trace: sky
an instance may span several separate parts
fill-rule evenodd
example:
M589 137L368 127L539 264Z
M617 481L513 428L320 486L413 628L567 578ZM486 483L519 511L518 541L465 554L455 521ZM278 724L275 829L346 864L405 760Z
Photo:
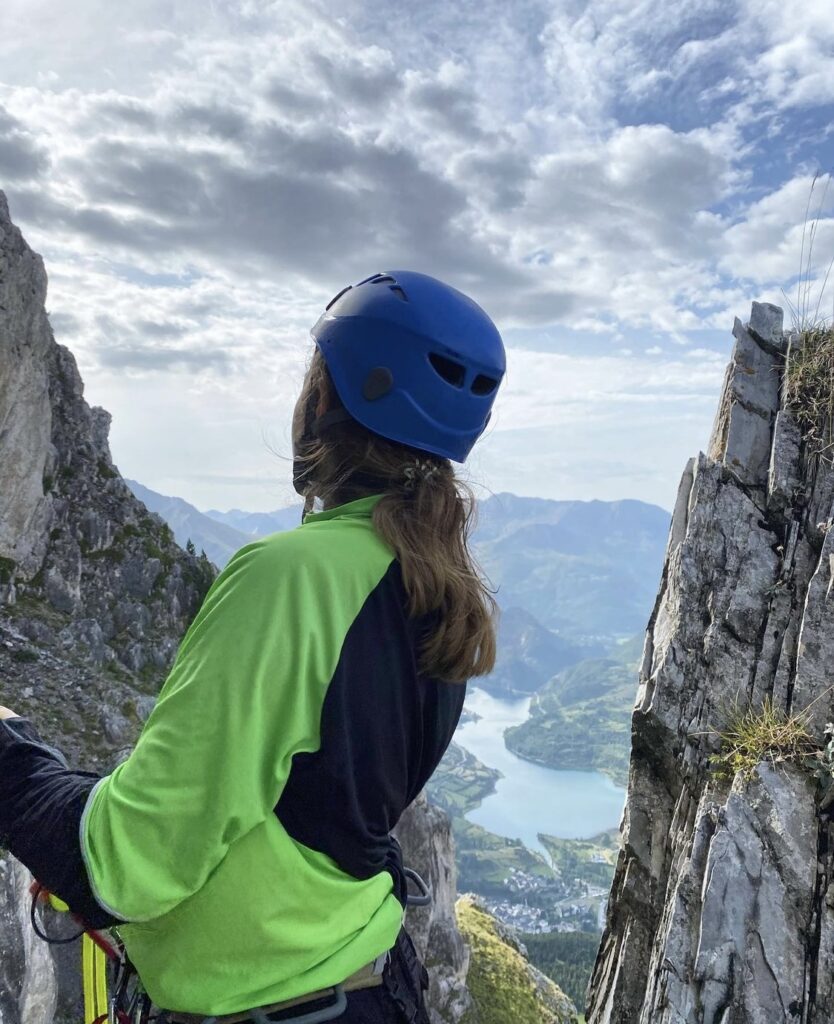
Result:
M47 306L56 338L76 355L88 401L112 412L112 456L123 475L206 509L266 511L292 503L290 419L311 348L310 329L334 293L378 271L409 268L438 277L473 297L496 322L507 348L507 370L489 427L459 472L482 495L504 491L560 499L642 499L670 510L685 461L707 445L737 316L746 322L753 299L783 306L789 328L797 315L831 317L832 287L825 274L834 252L834 189L827 189L834 156L834 25L828 0L501 0L373 4L359 0L199 0L74 0L5 0L0 7L0 185L27 240L44 258L49 278Z

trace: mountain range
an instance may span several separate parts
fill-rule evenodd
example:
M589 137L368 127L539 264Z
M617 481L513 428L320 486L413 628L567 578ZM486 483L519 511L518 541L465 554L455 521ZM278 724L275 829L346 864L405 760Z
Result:
M519 496L502 491L478 503L476 524L471 540L473 552L493 587L501 610L498 663L493 674L478 684L498 692L533 693L557 672L585 658L600 656L645 627L661 568L670 515L658 506L638 501L560 501ZM300 525L301 504L262 514L235 509L224 513L213 508L204 512L180 498L162 495L132 480L126 480L136 496L169 524L179 545L190 541L221 569L238 548L256 538Z

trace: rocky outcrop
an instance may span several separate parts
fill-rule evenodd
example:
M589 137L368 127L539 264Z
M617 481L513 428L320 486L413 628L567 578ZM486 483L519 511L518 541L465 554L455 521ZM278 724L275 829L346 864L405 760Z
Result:
M718 779L709 757L720 750L719 731L726 726L733 703L758 710L769 697L775 709L795 714L805 710L811 737L821 746L834 706L834 528L834 470L829 461L809 452L783 395L788 344L779 308L754 302L749 324L734 323L735 344L708 453L688 462L679 488L658 596L647 630L633 720L628 797L621 830L622 846L608 908L606 925L589 992L588 1024L817 1024L834 1019L834 903L831 825L820 812L816 782L807 764L758 765L752 778Z
M0 445L3 485L0 489L0 557L12 561L20 572L34 575L42 562L48 537L49 507L44 499L43 480L54 470L54 450L51 445L52 409L49 393L48 356L54 345L44 304L46 295L46 276L41 259L29 249L19 232L11 224L5 196L0 192ZM10 576L11 566L6 565L4 575ZM5 582L0 575L0 588Z
M50 947L37 937L30 924L28 890L33 878L24 866L12 858L0 859L0 1024L44 1024L54 1019L57 1002L57 978Z
M113 465L107 439L111 415L101 408L90 408L83 397L83 386L72 352L55 342L44 306L47 282L43 264L10 220L5 197L0 193L0 562L0 671L4 679L4 701L21 714L30 714L72 759L92 768L103 767L131 743L150 709L149 701L171 663L181 635L194 616L215 573L212 565L177 548L168 525L136 499Z
M404 814L395 833L402 846L405 864L416 870L428 885L432 894L432 902L427 908L413 907L408 910L406 924L418 951L428 970L430 979L429 1008L431 1024L455 1024L473 1011L472 999L466 983L470 960L470 950L458 930L455 914L456 888L456 871L450 819L443 811L427 802L422 794Z
M48 739L63 750L72 766L106 773L130 750L177 650L179 640L199 607L216 570L207 562L177 548L168 525L135 498L112 463L107 439L110 417L104 409L88 407L73 354L55 342L44 305L47 283L43 264L10 220L5 196L0 192L0 655L1 703L32 718ZM36 936L29 922L30 900L23 866L0 856L0 1020L4 1024L37 1024L78 1019L81 1014L78 945L49 947Z

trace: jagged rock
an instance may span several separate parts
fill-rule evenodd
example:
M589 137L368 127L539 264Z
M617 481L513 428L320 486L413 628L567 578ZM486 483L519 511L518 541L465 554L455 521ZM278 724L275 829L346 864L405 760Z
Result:
M19 232L11 223L5 196L0 192L0 428L0 447L3 469L3 485L0 489L0 557L11 559L22 576L34 574L41 562L52 517L51 503L44 493L43 481L54 461L54 452L51 446L52 412L49 391L48 354L54 343L44 305L46 290L46 275L41 258L29 249Z
M56 976L50 949L34 932L29 921L30 898L28 890L33 879L30 872L21 864L9 856L0 855L0 1024L45 1024L53 1020L57 1004Z
M775 421L770 463L768 473L768 503L771 508L783 510L792 504L800 484L801 432L793 416L782 408L777 414Z
M750 318L747 327L749 332L755 336L765 349L776 354L783 354L787 346L783 328L783 311L781 307L768 303L762 303L753 301Z
M47 283L43 264L10 221L6 199L0 192L0 425L0 468L0 599L0 628L13 646L0 649L0 670L7 679L3 699L21 713L29 713L48 730L70 759L90 768L101 766L126 740L118 727L109 731L118 738L108 752L106 733L102 750L99 710L111 702L118 704L163 679L181 637L198 608L214 574L202 562L177 547L168 526L136 499L113 465L107 438L111 416L102 408L91 409L83 398L83 384L71 351L55 342L44 307ZM21 671L15 634L40 646L41 657ZM59 694L75 685L83 697L62 715L49 706L60 706ZM30 697L19 699L19 683L33 684ZM42 654L45 649L58 661L52 663Z
M815 781L808 765L774 768L760 763L752 780L719 780L708 758L720 749L718 730L725 728L733 704L760 709L766 697L785 713L806 710L813 740L822 746L825 722L834 717L831 667L834 663L834 530L834 466L807 456L793 418L780 404L784 346L774 311L754 307L748 331L735 321L736 345L725 382L709 452L687 463L677 498L658 597L648 626L634 714L628 797L622 825L622 847L608 905L606 926L589 991L588 1024L821 1024L834 1019L834 909L832 828L818 813Z
M470 952L459 931L455 920L456 872L451 826L447 814L428 803L423 794L405 812L395 833L402 846L406 865L415 869L428 884L433 896L431 905L426 908L409 908L406 925L428 970L430 979L429 1010L431 1024L456 1024L472 1011L472 998L465 984L470 962Z
M43 264L11 222L5 197L0 191L0 677L3 681L2 703L32 717L49 739L63 750L72 766L106 773L134 742L142 723L137 704L144 689L157 689L214 575L211 567L178 548L167 525L136 499L113 465L107 441L110 417L104 409L91 409L83 399L83 386L72 352L55 342L44 307L47 283ZM34 935L28 922L29 903L20 881L22 867L7 860L0 864L0 1024L48 1024L81 1017L78 947L49 947Z
M764 485L770 460L772 427L772 421L779 407L779 379L777 371L782 363L779 357L764 349L736 318L733 331L736 342L725 379L722 400L709 448L710 457L730 468L742 482L755 486Z

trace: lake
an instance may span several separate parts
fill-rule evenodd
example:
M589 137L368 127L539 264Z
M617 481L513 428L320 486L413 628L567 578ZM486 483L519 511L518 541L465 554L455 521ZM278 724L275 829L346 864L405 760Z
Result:
M521 839L529 848L546 853L536 837L539 832L562 838L586 838L619 825L626 793L600 772L549 769L521 759L506 749L503 738L504 729L525 721L528 716L530 698L507 700L495 697L475 687L469 687L465 707L481 717L477 722L468 722L458 728L454 739L487 766L500 770L504 777L498 780L496 792L485 798L480 807L466 815L467 819L499 835Z

